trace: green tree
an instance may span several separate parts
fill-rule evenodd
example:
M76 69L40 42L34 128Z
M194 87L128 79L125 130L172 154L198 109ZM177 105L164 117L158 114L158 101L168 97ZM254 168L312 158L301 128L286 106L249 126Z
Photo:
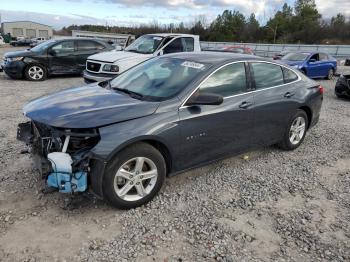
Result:
M319 41L321 37L320 30L321 32L321 16L316 7L315 0L297 0L295 3L295 16L293 17L293 21L294 29L293 27L294 39L295 42L314 43Z
M261 33L260 26L260 25L257 19L256 18L254 13L252 13L249 17L245 26L244 34L243 39L246 42L257 42L259 41L261 36L260 31Z
M293 31L293 25L292 21L293 17L293 8L289 6L289 5L285 3L282 8L282 10L276 12L276 13L267 23L265 27L265 31L267 40L270 42L288 42L288 41L290 37L290 32Z

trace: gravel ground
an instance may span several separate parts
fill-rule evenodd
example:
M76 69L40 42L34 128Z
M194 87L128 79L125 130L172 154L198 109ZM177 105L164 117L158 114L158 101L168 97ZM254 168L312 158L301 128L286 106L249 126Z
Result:
M16 125L25 120L21 113L22 106L31 99L60 89L83 84L81 77L52 78L44 82L37 83L10 80L4 74L0 75L0 261L220 261L350 261L350 135L350 101L334 98L333 91L335 81L319 81L326 89L320 123L309 132L302 146L291 152L285 152L273 147L266 148L229 159L168 179L161 193L149 205L128 211L115 210L88 194L73 197L59 193L45 194L41 193L44 183L32 169L30 155L23 153L24 145L16 140ZM8 50L0 48L0 54Z

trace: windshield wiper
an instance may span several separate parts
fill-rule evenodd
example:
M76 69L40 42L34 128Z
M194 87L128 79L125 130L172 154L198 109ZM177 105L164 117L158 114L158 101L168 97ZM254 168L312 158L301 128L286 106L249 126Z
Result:
M126 89L119 88L117 87L113 87L113 90L115 90L125 93L134 98L139 99L143 99L144 97L145 96L140 93L136 92Z
M140 54L152 54L152 52L143 52L133 49L129 49L131 50L126 50L124 51L131 52L132 52Z

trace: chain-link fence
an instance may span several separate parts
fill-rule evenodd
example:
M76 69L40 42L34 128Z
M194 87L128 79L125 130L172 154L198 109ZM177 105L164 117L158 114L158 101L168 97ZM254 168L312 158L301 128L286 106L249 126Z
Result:
M225 42L201 42L201 46L203 50L210 49L214 50L219 49L226 46L233 45L245 46L253 50L256 55L266 57L271 57L276 54L282 51L313 51L324 52L329 54L338 59L350 58L350 45L310 45L288 44L265 44L247 43Z

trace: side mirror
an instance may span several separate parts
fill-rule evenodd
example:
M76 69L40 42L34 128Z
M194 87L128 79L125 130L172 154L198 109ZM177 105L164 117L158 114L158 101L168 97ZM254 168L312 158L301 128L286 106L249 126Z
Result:
M161 56L164 55L164 50L163 49L159 51L157 55L157 56Z
M187 103L187 105L219 105L223 103L223 97L220 95L213 94L209 93L203 93L198 95L194 94L194 95Z
M57 56L55 55L57 54L55 50L51 49L49 51L49 55L53 56Z
M309 63L314 63L318 60L315 59L309 59Z

